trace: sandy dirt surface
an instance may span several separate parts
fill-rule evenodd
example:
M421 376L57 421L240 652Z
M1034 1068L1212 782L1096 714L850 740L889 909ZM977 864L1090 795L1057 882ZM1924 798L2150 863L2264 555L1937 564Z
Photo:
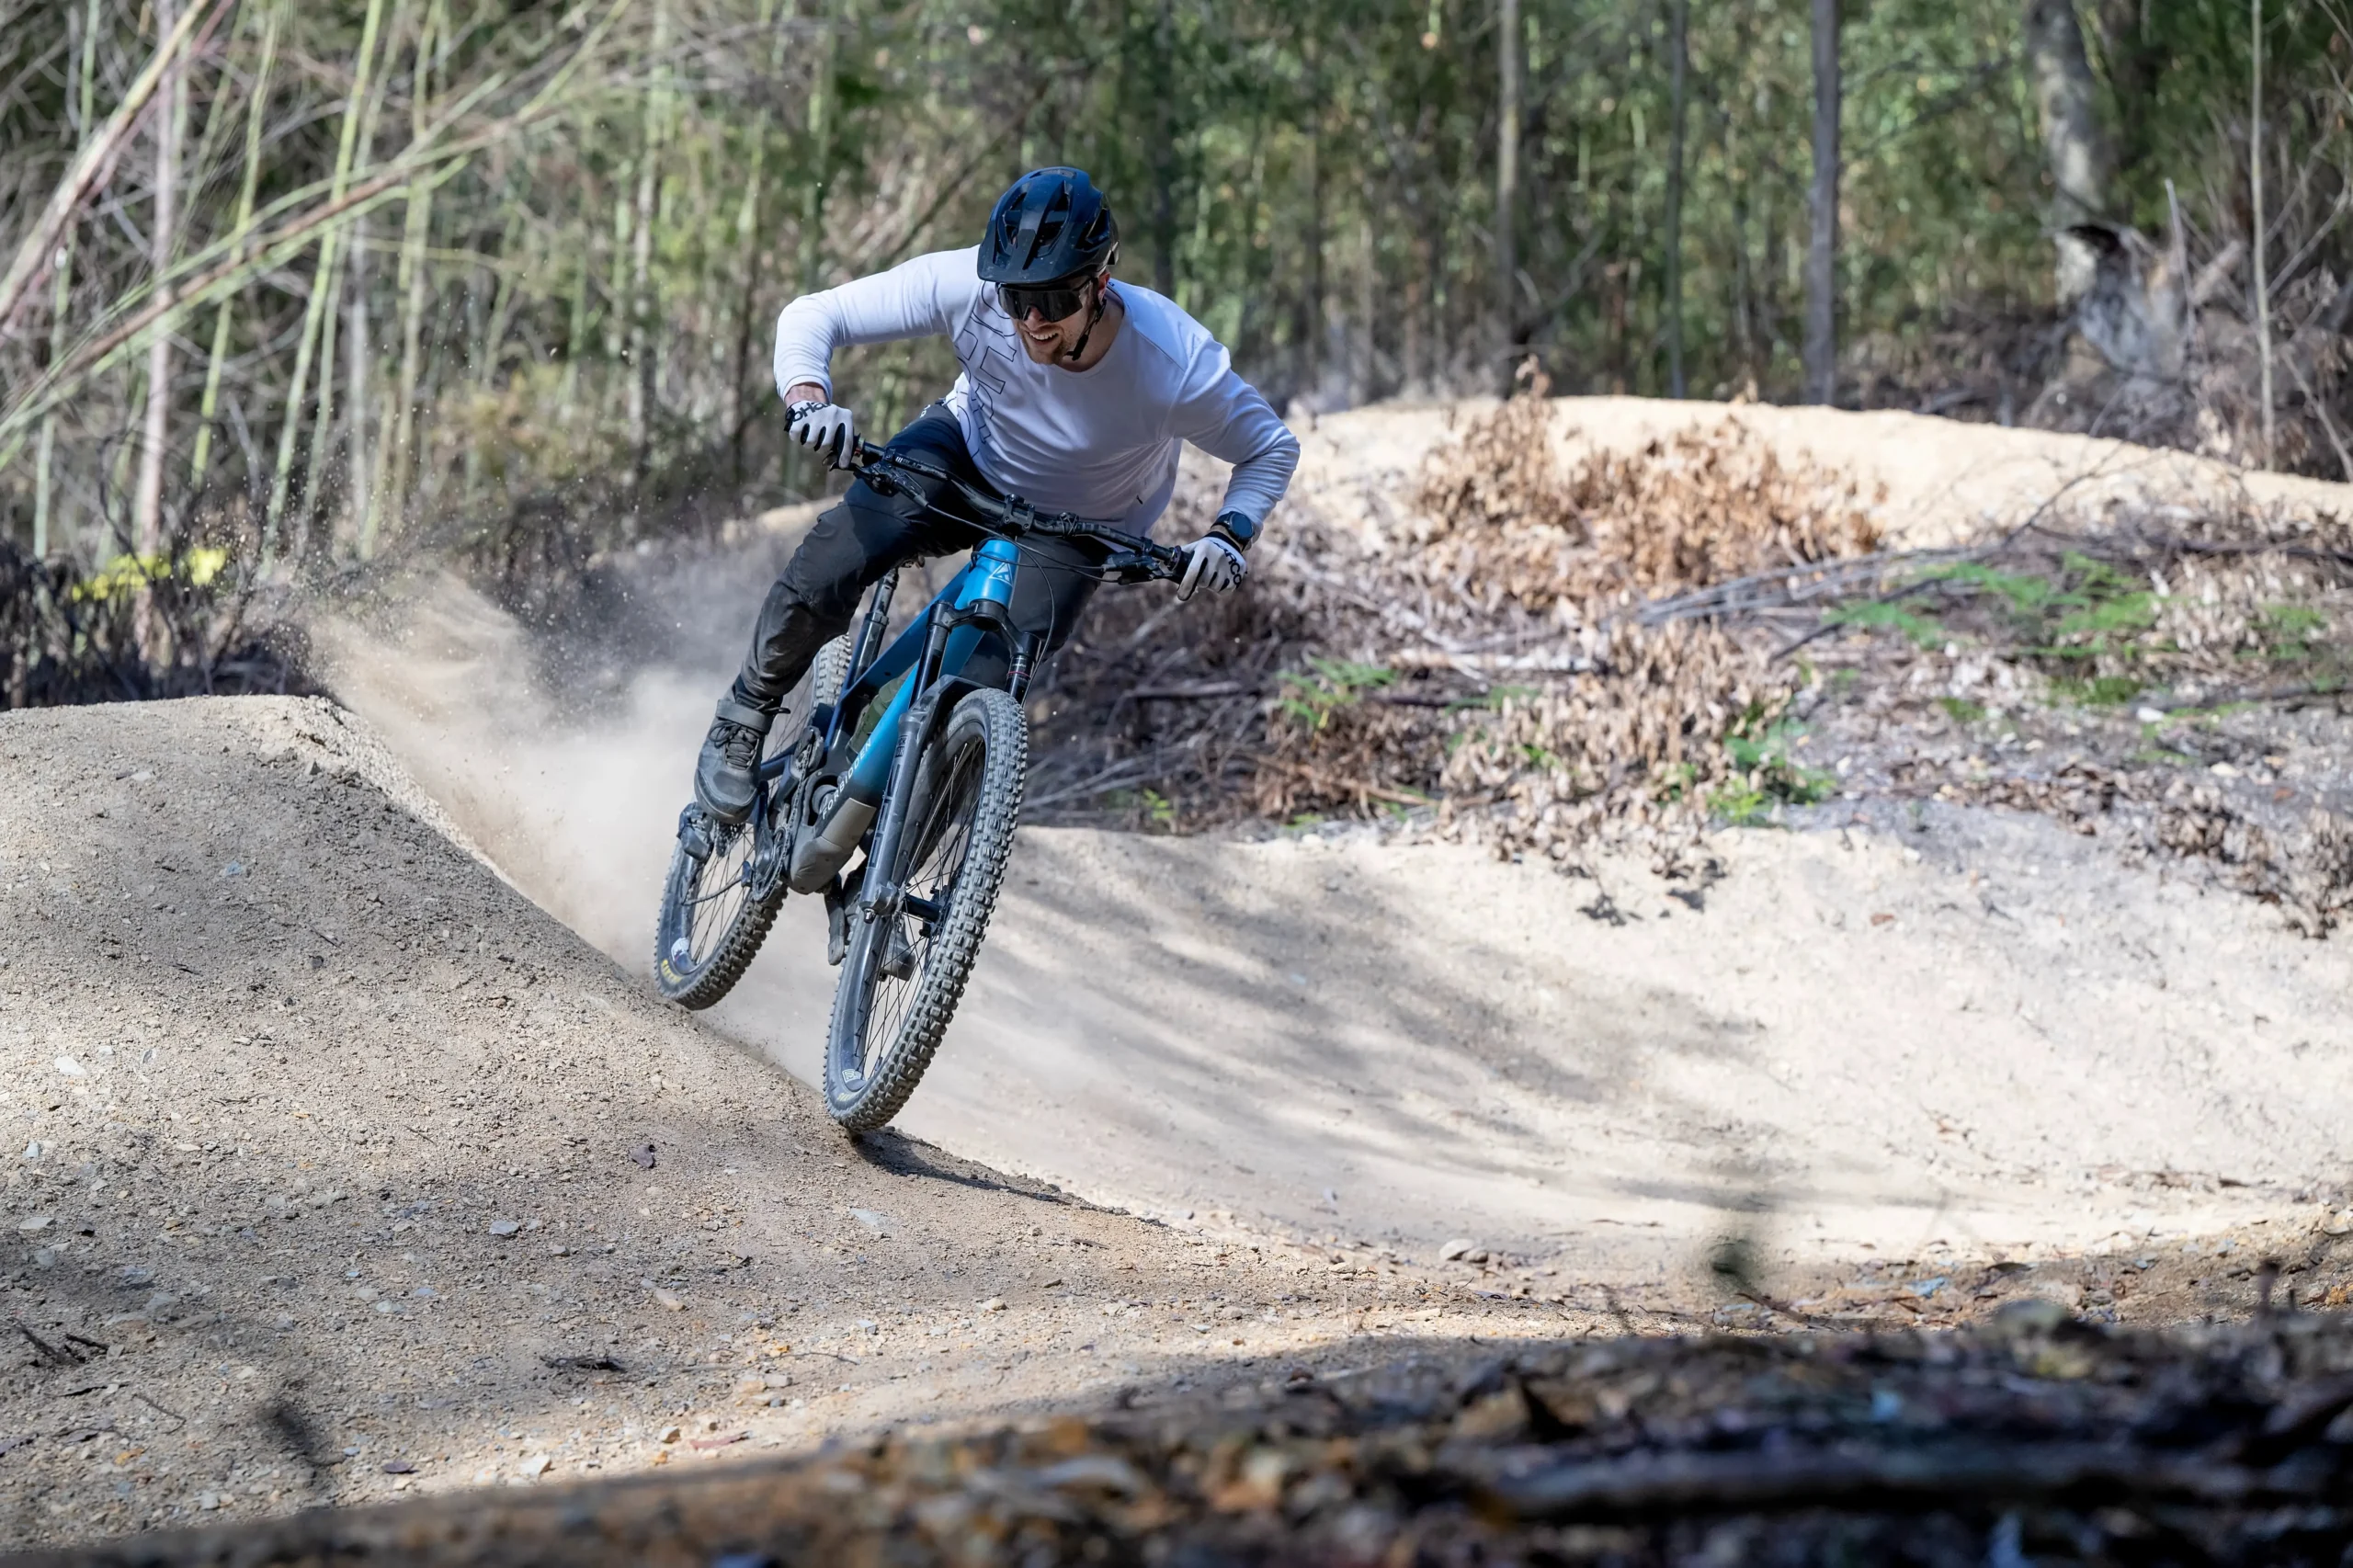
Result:
M9 1343L0 1350L0 1541L28 1544L482 1483L568 1478L812 1443L836 1433L1280 1373L1368 1332L1555 1333L1583 1313L1472 1293L1480 1271L1457 1264L1452 1280L1376 1254L1253 1247L1107 1211L902 1137L843 1141L801 1087L720 1034L659 1003L448 837L440 815L360 724L325 702L247 698L0 715L0 922L16 936L0 960L0 1125L7 1129L0 1267Z
M1705 878L1663 882L1641 864L1601 860L1597 882L1502 863L1467 846L1402 844L1367 831L1174 839L1069 829L1026 830L998 919L948 1047L900 1122L912 1134L1105 1201L1301 1240L1366 1238L1421 1257L1464 1238L1621 1284L1687 1271L1729 1227L1767 1235L1788 1264L2081 1250L2311 1210L2341 1177L2327 1134L2353 1097L2336 1013L2349 973L2343 946L2296 939L2271 911L2022 813L1929 805L1872 821L1818 812L1824 831L1725 833ZM627 967L642 971L650 911L686 767L765 573L680 576L679 661L640 672L597 710L551 718L548 691L510 622L453 586L426 601L398 642L347 642L336 685L521 887ZM1899 416L1748 408L1728 412L1830 453L1868 479L1915 482L1908 504L1954 517L1953 485L1980 483L1961 510L2010 526L2021 475L2101 467L2148 472L2172 458L2068 437ZM804 1077L813 1075L832 986L814 902L790 900L764 956L712 1020ZM1383 407L1322 422L1302 486L1324 506L1350 473L1391 505L1447 411ZM1555 422L1632 443L1673 420L1727 417L1721 406L1563 399Z
M1951 1322L2024 1291L2088 1312L2155 1320L2250 1309L2269 1257L2305 1300L2342 1302L2349 1284L2331 1245L2353 1228L2333 1134L2353 1107L2341 1019L2346 949L2290 936L2274 913L2029 816L1944 806L1722 835L1683 878L1604 857L1584 879L1364 830L1185 838L1028 829L971 995L898 1134L849 1143L776 1064L809 1074L831 990L812 901L793 900L738 995L700 1020L658 1006L642 980L657 882L695 744L796 517L637 578L630 633L549 642L446 581L376 619L320 629L343 701L174 704L0 717L0 916L25 934L0 968L9 1288L18 1342L0 1384L0 1490L11 1540L45 1540L472 1483L600 1474L905 1424L1264 1379L1300 1360L1381 1358L1365 1334L1437 1342L1729 1323ZM2009 519L2067 439L1926 422L1949 447L1903 491L1905 418L1753 411L1881 452L1915 543ZM1389 506L1447 412L1387 409L1324 421L1308 444L1317 504ZM1560 410L1581 428L1640 423L1608 400ZM1709 1263L1739 1247L1738 1293Z

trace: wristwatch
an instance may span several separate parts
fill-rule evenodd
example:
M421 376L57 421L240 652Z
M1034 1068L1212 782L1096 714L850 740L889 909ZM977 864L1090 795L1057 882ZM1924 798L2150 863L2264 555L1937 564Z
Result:
M1211 532L1224 535L1238 550L1247 552L1259 532L1259 524L1246 515L1233 509L1219 514L1213 524Z

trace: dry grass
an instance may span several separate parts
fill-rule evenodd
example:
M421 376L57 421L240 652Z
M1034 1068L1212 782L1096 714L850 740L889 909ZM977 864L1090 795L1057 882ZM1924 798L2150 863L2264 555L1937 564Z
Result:
M1410 514L1373 534L1330 526L1305 497L1295 501L1250 587L1192 649L1142 662L1146 607L1108 601L1066 658L1056 688L1112 716L1085 744L1075 780L1114 779L1163 817L1197 824L1240 810L1277 819L1434 807L1435 831L1564 859L1596 837L1690 835L1728 799L1750 806L1799 787L1769 738L1799 677L1769 665L1760 646L1711 624L1639 627L1624 612L1641 598L1875 550L1880 541L1855 484L1807 462L1788 463L1735 419L1629 455L1601 455L1563 470L1540 385L1475 422L1427 463Z

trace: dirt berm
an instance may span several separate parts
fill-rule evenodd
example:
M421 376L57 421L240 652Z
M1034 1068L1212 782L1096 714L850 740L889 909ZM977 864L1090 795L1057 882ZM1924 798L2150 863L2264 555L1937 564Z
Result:
M1450 1296L1392 1264L1208 1242L890 1135L849 1144L794 1081L649 993L495 877L358 722L328 702L247 698L6 714L0 732L0 1124L5 1124L6 1346L0 1349L0 1543L19 1547L494 1483L553 1481L813 1444L829 1434L1173 1392L1316 1365L1331 1341L1393 1326L1508 1335L1562 1324L1553 1307Z

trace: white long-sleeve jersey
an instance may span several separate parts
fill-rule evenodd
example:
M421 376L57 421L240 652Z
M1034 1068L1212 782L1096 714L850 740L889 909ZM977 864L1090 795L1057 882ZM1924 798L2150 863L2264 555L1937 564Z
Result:
M1174 487L1182 441L1233 464L1222 506L1261 524L1285 490L1298 461L1299 443L1256 391L1232 370L1229 352L1199 323L1165 296L1123 281L1115 286L1127 315L1101 360L1082 372L1035 363L1024 350L993 286L978 278L977 247L917 256L887 272L794 300L780 314L773 367L779 393L804 381L831 389L830 357L838 347L937 335L949 335L963 370L947 398L980 472L1001 490L1022 496L1047 512L1064 511L1146 532L1166 506Z

